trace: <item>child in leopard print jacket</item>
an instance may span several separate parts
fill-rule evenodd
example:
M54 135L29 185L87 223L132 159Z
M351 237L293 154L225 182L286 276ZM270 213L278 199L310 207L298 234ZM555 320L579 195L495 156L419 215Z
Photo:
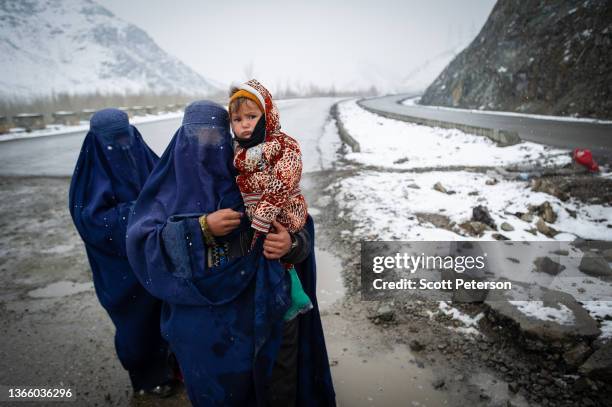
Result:
M247 214L255 231L254 241L258 235L268 233L274 219L293 234L304 227L307 217L307 206L304 198L299 189L302 168L301 151L297 141L280 131L279 114L268 90L254 79L242 84L233 86L230 91L229 113L231 126L236 142L234 158L234 164L239 174L236 180L242 194ZM286 267L290 274L292 286L292 305L285 317L286 321L313 308L310 300L304 292L294 267L289 263Z

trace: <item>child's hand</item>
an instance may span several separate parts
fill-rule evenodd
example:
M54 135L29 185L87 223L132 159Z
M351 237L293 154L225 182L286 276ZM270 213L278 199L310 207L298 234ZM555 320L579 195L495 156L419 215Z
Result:
M279 259L288 253L291 247L291 238L286 228L275 220L272 223L272 227L267 235L263 245L265 257L270 260Z
M207 215L206 221L213 236L224 236L230 233L240 225L240 219L243 214L228 208L225 209L218 210Z

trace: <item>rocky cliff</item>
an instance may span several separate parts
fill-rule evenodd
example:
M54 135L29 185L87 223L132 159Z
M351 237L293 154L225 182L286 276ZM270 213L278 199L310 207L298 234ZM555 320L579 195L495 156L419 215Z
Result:
M612 119L612 0L590 0L582 1L550 0L531 1L499 0L481 31L471 44L456 57L426 90L421 100L421 104L464 108Z

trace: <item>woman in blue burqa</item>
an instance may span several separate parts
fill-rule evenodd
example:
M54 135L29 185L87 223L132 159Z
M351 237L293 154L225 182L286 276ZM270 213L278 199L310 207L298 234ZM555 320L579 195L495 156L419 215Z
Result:
M148 394L163 397L170 395L173 391L172 373L168 363L168 346L161 336L159 328L161 301L150 295L142 286L132 271L126 255L125 238L129 215L143 185L158 159L154 152L147 146L136 128L130 125L126 113L116 109L105 109L93 114L90 123L90 129L86 136L72 177L69 195L69 209L77 230L83 240L93 275L94 286L98 299L109 315L116 328L115 347L119 360L128 372L136 395Z
M233 167L233 151L227 110L214 102L198 101L186 107L182 125L177 131L139 196L128 225L127 249L130 262L140 281L155 296L164 300L161 323L162 333L178 360L190 399L195 406L262 406L271 405L326 406L335 405L335 398L315 292L314 228L311 218L303 232L290 236L282 227L268 235L265 241L260 238L252 250L249 222L238 214L244 210ZM314 309L296 319L293 325L284 323L283 317L290 304L289 277L278 259L282 256L283 261L295 263L305 290L313 302Z

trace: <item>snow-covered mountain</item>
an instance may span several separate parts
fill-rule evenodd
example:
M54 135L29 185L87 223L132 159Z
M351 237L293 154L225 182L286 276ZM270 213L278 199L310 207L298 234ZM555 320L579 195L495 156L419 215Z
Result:
M215 86L181 61L162 50L145 31L120 19L105 8L90 0L1 0L0 8L0 98L25 98L63 92L75 94L90 93L98 91L104 93L134 93L139 92L207 94L215 90Z

